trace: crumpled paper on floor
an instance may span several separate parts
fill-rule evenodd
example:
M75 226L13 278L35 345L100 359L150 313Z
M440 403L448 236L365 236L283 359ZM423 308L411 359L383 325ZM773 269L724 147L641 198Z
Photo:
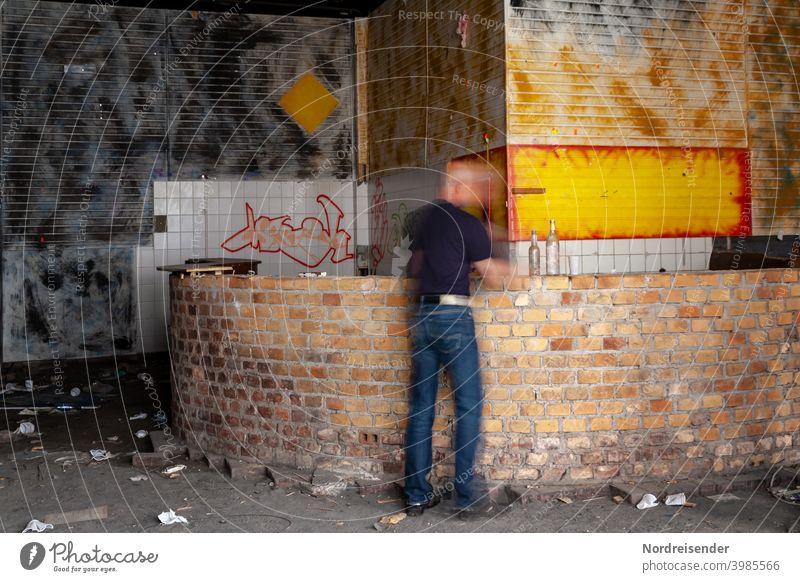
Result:
M665 500L665 505L672 506L683 506L686 502L686 498L685 493L679 493L673 494L667 496Z
M177 523L188 524L188 521L185 517L179 516L171 509L158 515L159 521L163 524L169 525Z
M641 509L645 509L654 507L660 504L659 503L654 495L648 493L644 495L636 507L641 510Z
M35 433L36 431L35 425L30 422L26 421L22 422L14 432L16 434L27 435Z
M116 455L105 450L101 449L91 449L90 453L94 461L102 461L110 459Z
M53 529L53 524L44 523L36 519L30 521L22 532L22 533L31 532L40 533L45 531L49 529Z

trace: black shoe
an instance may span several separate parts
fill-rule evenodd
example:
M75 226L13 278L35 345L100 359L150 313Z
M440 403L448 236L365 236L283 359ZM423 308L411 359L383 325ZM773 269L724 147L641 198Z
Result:
M496 507L492 502L480 503L476 503L467 507L458 509L456 510L458 518L463 521L470 521L485 520L495 516L496 514Z
M413 503L408 503L405 510L406 514L410 517L414 517L422 515L426 509L429 509L434 507L440 503L441 499L440 495L434 495L426 502L417 504Z

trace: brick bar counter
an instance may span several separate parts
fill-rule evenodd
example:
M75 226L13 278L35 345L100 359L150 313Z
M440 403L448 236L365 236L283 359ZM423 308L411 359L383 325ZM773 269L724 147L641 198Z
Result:
M474 315L481 353L486 397L478 472L493 482L579 483L600 482L613 477L699 477L800 461L800 347L796 325L800 308L800 285L797 270L754 271L527 278L514 280L507 290L476 293ZM302 279L259 276L210 276L182 279L173 275L170 280L170 341L173 365L173 428L193 448L231 458L331 470L356 478L392 478L401 474L410 371L406 294L401 280L387 277ZM453 401L445 384L434 427L434 479L441 482L453 474L452 437Z

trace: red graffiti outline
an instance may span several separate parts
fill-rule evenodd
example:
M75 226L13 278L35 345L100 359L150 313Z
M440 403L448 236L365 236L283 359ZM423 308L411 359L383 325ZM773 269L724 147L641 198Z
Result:
M320 193L315 200L321 206L325 215L325 223L315 217L305 217L297 228L292 225L290 216L285 214L275 217L260 215L256 220L252 206L247 202L245 206L247 225L222 242L221 247L231 253L250 247L265 253L281 253L307 268L314 268L318 266L330 256L331 262L335 264L354 258L354 254L348 250L351 235L340 226L344 213L338 205L326 195ZM315 263L308 263L293 255L289 249L285 248L287 241L290 248L305 248L305 254L309 256L308 245L314 240L325 242L330 246ZM333 230L328 206L335 208L337 213ZM313 237L314 228L313 222L318 223L322 234ZM275 245L275 248L264 248L264 243ZM299 232L304 233L299 236L294 234Z
M372 243L371 252L373 263L373 268L377 268L378 264L382 261L385 255L389 234L388 217L388 204L386 200L386 196L381 179L379 177L376 181L376 191L372 198L372 207L370 208L371 222L370 226Z

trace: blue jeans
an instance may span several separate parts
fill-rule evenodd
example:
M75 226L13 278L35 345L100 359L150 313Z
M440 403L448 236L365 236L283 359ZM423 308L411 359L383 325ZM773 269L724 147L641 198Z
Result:
M406 447L405 495L409 504L425 503L433 496L433 489L427 478L432 468L432 427L435 415L439 368L443 365L449 372L454 395L456 416L455 445L455 485L457 504L463 508L476 502L478 494L473 485L475 456L479 439L483 397L474 324L470 307L423 304L416 315L411 332L413 355L413 368L411 402L405 443Z

